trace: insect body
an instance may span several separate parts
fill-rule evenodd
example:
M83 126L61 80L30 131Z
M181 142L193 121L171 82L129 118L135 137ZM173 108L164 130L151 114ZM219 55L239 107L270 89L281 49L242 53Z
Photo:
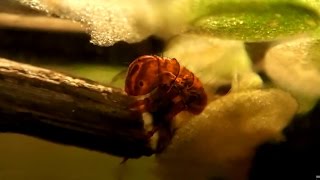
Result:
M151 55L145 55L136 59L130 64L125 83L125 90L128 95L137 96L146 96L143 100L138 100L137 106L141 111L156 112L160 112L166 114L166 119L172 119L177 114L182 111L187 111L196 114L201 113L207 104L207 96L199 79L190 71L186 68L180 65L176 59L172 58L173 59Z

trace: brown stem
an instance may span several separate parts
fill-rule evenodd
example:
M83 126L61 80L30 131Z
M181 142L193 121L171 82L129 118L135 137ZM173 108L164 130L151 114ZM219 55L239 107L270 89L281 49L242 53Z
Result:
M145 131L143 125L143 121L140 113L129 110L129 106L133 103L134 99L124 94L122 90L106 86L90 81L65 75L45 69L32 66L11 61L0 58L0 131L21 133L38 137L60 143L78 146L108 153L114 155L130 158L137 158L141 156L149 156L154 152L150 145L148 135Z

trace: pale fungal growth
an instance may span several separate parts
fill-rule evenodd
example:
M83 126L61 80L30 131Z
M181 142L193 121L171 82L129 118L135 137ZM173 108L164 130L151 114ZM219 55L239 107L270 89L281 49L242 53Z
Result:
M248 73L252 72L251 66L251 62L244 48L243 42L239 41L229 40L223 40L216 38L208 36L204 36L192 34L185 34L177 37L170 41L165 50L164 55L168 57L174 57L179 60L179 62L185 66L193 72L198 76L199 76L204 84L217 86L223 83L230 83L236 74Z
M319 64L320 60L319 47L319 40L314 39L310 38L302 38L284 42L283 42L275 46L268 51L265 57L264 64L264 68L266 73L272 80L277 86L288 91L294 95L299 102L300 107L298 112L303 113L308 112L315 104L320 97L320 68Z
M104 45L109 46L119 41L135 42L140 41L150 34L146 32L139 33L140 29L136 27L137 20L136 17L139 11L143 11L147 13L148 8L144 0L134 1L129 1L121 0L123 1L111 0L89 0L91 1L83 0L20 0L25 4L33 8L44 11L50 14L54 14L63 18L79 22L84 26L92 38L92 43L103 46ZM148 19L145 19L147 24Z
M176 1L172 3L171 1L159 1L137 0L133 1L129 0L52 0L18 0L22 3L32 8L67 19L78 22L80 22L91 36L91 42L100 46L110 46L117 42L122 41L130 43L138 42L146 38L151 35L156 35L163 38L171 37L172 35L180 33L186 25L186 16L180 16L186 12L185 6L181 6L186 0ZM172 16L178 16L181 18L172 18ZM163 13L165 9L166 13Z
M298 106L294 98L289 94L283 91L274 89L268 90L254 90L232 93L210 103L202 114L198 116L191 117L190 121L179 129L173 139L171 145L167 148L165 152L158 156L158 168L159 176L166 180L173 179L206 179L216 177L222 177L234 179L245 179L249 168L251 159L254 154L256 147L269 140L282 140L282 131L291 121L296 111Z
M263 87L263 82L259 75L253 72L251 72L249 73L235 74L234 79L233 77L231 92L235 92L246 91L249 89L259 89Z

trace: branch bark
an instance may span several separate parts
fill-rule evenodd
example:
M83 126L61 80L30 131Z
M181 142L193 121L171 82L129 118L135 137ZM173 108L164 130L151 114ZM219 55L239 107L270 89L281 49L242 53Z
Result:
M15 62L3 59L0 59L0 132L14 132L34 136L56 142L66 144L73 145L128 158L137 158L141 156L148 156L154 153L149 141L148 135L144 129L144 124L141 114L130 110L129 107L135 99L125 95L121 89L107 87L92 81L68 76L45 69Z

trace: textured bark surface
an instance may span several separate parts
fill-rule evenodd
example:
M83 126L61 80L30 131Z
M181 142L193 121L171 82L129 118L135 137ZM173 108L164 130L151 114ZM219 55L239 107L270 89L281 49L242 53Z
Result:
M143 121L140 113L129 110L129 106L135 100L130 97L125 95L122 90L102 85L92 81L68 76L45 69L15 62L3 59L0 59L0 131L21 133L38 137L60 143L78 146L108 153L114 155L130 158L136 158L153 154L153 150L150 146L148 136L143 127Z

